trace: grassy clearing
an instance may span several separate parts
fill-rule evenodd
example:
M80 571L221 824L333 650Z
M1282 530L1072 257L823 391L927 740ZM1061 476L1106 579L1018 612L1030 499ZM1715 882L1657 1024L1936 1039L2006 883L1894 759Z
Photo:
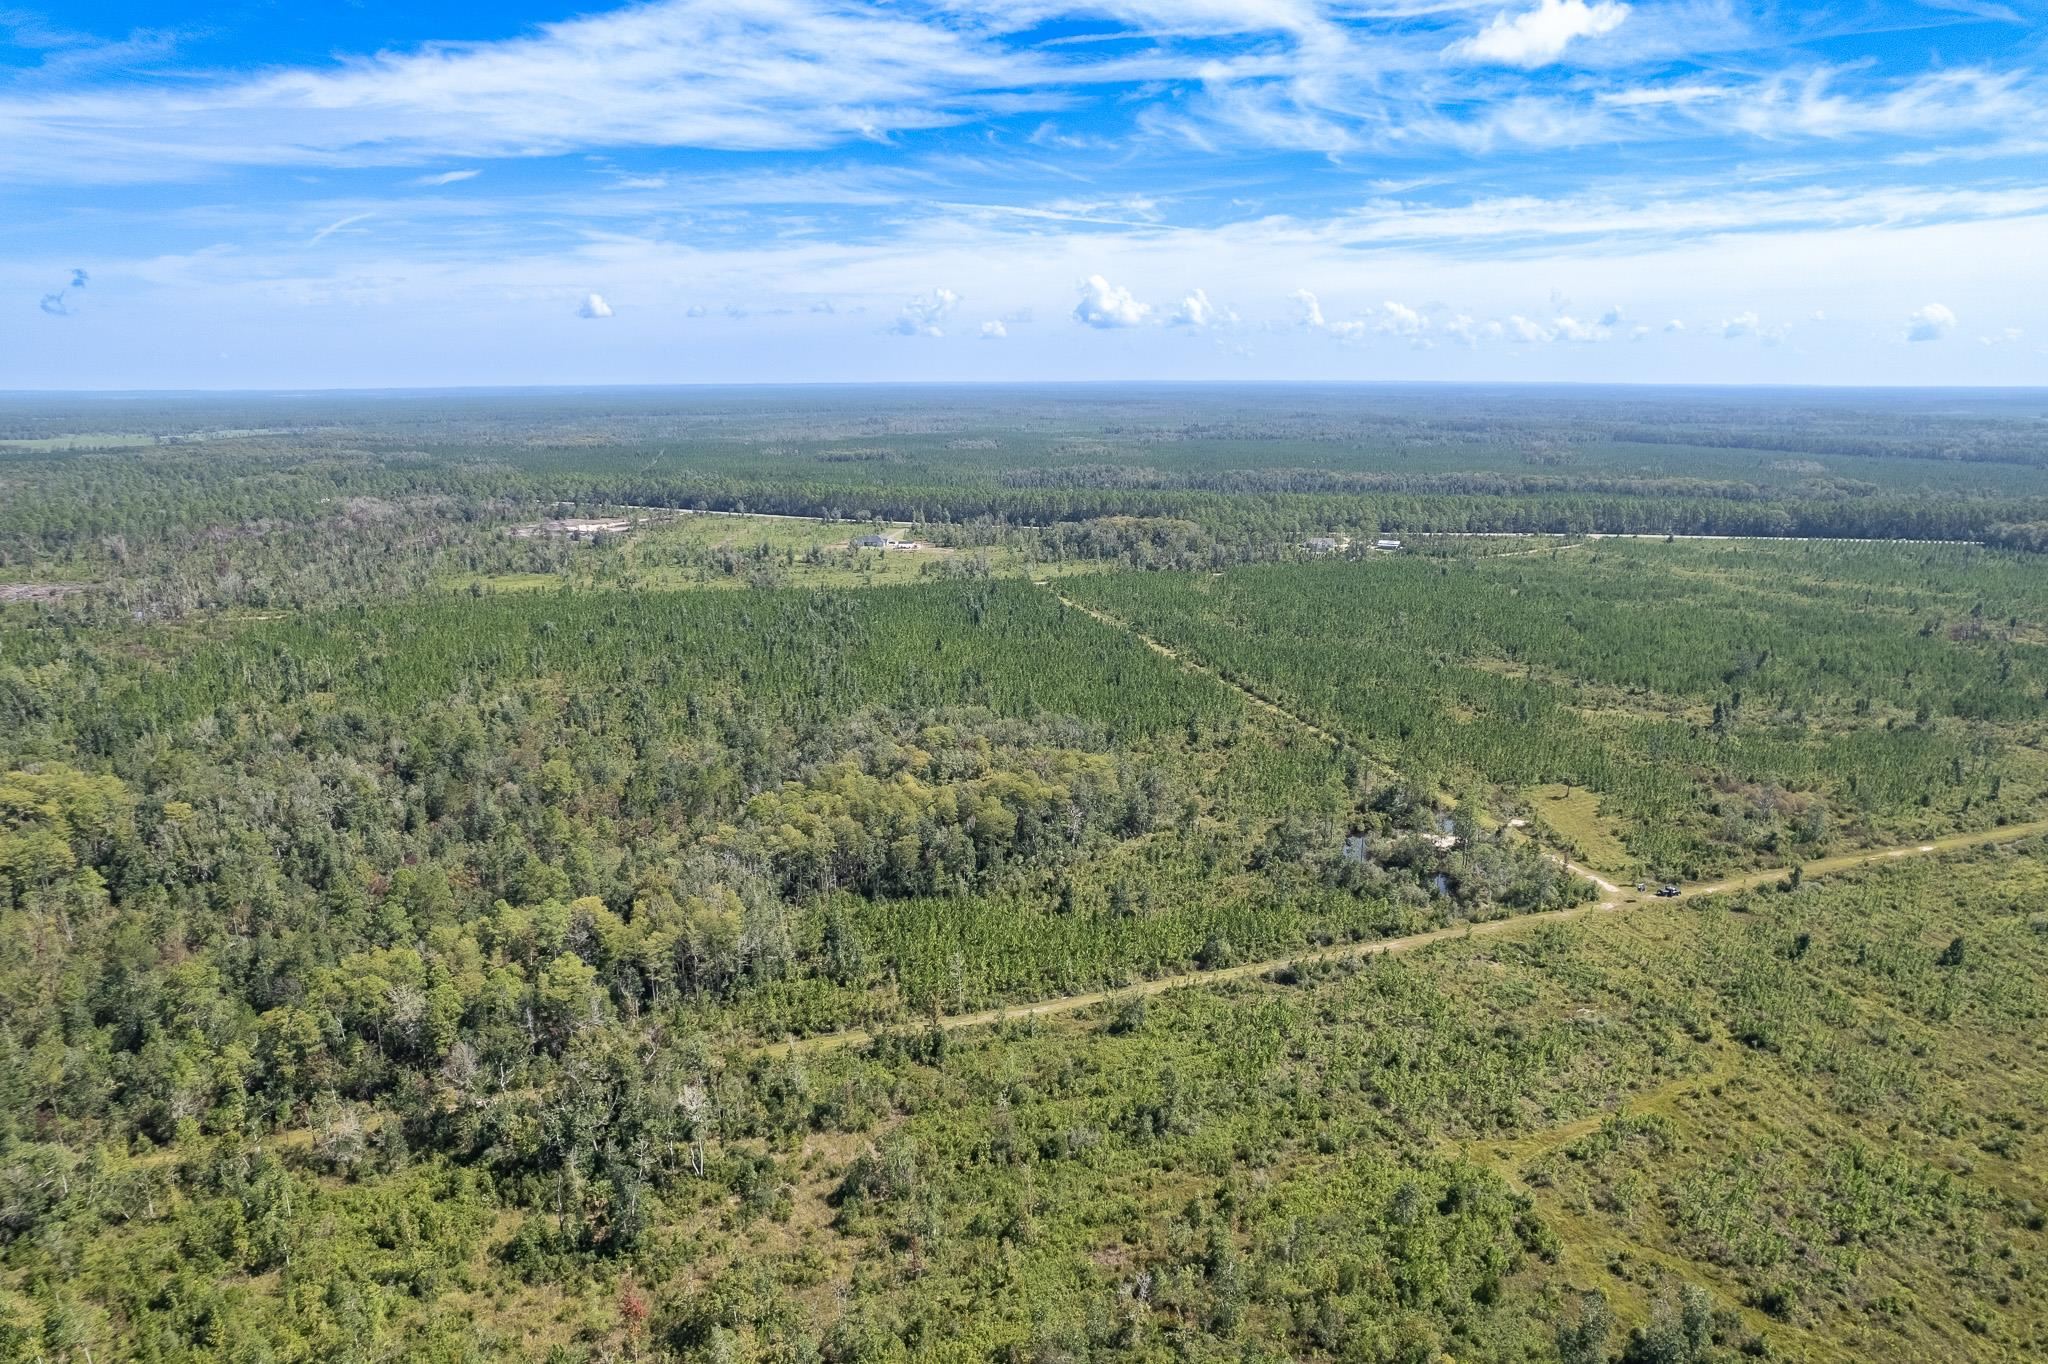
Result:
M1539 818L1574 850L1579 861L1613 878L1627 877L1635 864L1620 838L1618 823L1602 815L1600 795L1585 788L1554 783L1524 789L1523 795Z
M157 442L152 435L127 433L80 433L38 438L0 439L0 450L45 453L127 449L153 446Z
M525 591L548 587L661 591L785 587L841 590L904 585L938 577L1029 576L1038 581L1103 567L1087 560L1047 561L1006 543L977 548L957 548L917 540L917 529L907 522L828 522L789 516L679 513L654 515L630 532L591 543L535 538L524 546L532 567L524 570L483 572L452 570L440 575L439 586L456 590ZM858 538L877 533L916 548L860 546Z

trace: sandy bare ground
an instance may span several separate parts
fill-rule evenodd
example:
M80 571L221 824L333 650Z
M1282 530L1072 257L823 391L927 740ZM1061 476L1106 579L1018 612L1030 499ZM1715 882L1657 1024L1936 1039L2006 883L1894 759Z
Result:
M40 583L0 583L0 603L39 601L55 601L69 595L87 590L92 584L77 582L44 582Z

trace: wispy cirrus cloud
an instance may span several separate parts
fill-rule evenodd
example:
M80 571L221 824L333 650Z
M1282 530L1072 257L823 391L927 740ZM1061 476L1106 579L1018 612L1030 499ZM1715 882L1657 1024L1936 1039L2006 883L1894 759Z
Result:
M2048 125L2048 57L1985 15L1945 61L1929 56L1925 26L1969 18L1913 8L1914 40L1887 38L1894 0L1830 14L1697 0L650 0L476 41L367 43L333 60L19 66L0 75L0 273L27 299L62 279L76 222L128 243L105 263L124 307L177 298L208 319L243 299L252 318L345 305L363 320L402 305L412 326L435 299L462 318L531 316L553 326L598 281L633 280L631 328L729 347L742 335L834 336L853 356L932 364L961 350L984 357L1209 352L1189 338L1230 326L1233 343L1356 366L1438 349L1457 364L1511 357L1519 375L1615 352L1758 360L1758 346L1717 343L1731 321L1745 340L1826 311L1827 327L1799 326L1801 347L1864 338L1898 353L1906 317L1935 297L1986 338L2044 327L2025 257L2048 212L2035 129ZM1967 347L1980 367L2016 366L2031 347ZM152 181L147 212L98 184ZM1957 364L1965 347L1918 346L1921 365ZM883 330L940 344L862 346ZM1575 309L1551 297L1558 285L1596 303ZM1031 310L1078 326L1017 326ZM1845 62L1846 37L1883 58ZM36 328L60 342L88 328Z
M1539 0L1531 6L1394 5L1365 9L1319 0L1076 0L1009 6L974 0L659 0L548 24L498 41L442 42L236 76L194 71L174 82L76 79L0 90L0 171L34 180L177 179L253 166L332 168L653 148L786 153L876 143L1045 112L1068 112L1092 124L1078 139L1018 134L1066 152L1160 139L1220 155L1250 148L1484 155L1503 147L1551 148L1720 136L1780 140L2005 136L2044 110L2042 75L2031 63L1936 69L1900 75L1794 60L1715 67L1684 35L1701 30L1728 44L1763 40L1704 0ZM1110 21L1115 44L1043 38L1036 26L1074 17ZM1543 67L1596 52L1602 59L1574 81L1550 79ZM416 184L453 184L474 169L420 176Z
M318 229L307 239L307 245L315 245L340 232L375 216L373 212L364 211L350 214L333 221Z

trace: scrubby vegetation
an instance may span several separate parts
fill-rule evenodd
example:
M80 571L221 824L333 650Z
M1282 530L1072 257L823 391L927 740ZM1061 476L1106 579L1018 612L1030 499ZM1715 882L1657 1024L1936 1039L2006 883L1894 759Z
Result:
M1075 578L1060 589L1334 729L1420 783L1480 779L1515 786L1562 782L1601 792L1636 866L1654 875L1692 878L1759 861L1772 866L1814 855L1846 827L1856 837L1981 824L2038 807L2048 775L2038 755L2048 703L2048 662L2032 566L1964 548L1710 547L1596 541L1571 551L1445 561L1411 557L1240 570L1222 576L1128 575Z
M1625 1361L2031 1359L2045 1352L2041 1032L2048 621L2024 535L2048 489L2018 398L1933 410L1910 402L1302 394L983 395L141 400L120 411L7 401L0 438L0 1361L388 1360ZM1535 532L1735 528L1998 538L1998 546L1584 540ZM1722 876L1720 892L1668 905L1612 881ZM1845 872L1858 850L1932 851L1949 834L1982 848ZM1516 535L1416 539L1418 527Z

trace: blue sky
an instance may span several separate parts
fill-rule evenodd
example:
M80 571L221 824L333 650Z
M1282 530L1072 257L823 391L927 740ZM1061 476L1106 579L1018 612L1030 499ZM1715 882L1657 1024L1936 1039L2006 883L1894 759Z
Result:
M1127 378L2041 385L2048 365L2048 0L1752 5L1686 0L688 0L581 10L536 4L79 3L0 14L0 388L256 387Z

